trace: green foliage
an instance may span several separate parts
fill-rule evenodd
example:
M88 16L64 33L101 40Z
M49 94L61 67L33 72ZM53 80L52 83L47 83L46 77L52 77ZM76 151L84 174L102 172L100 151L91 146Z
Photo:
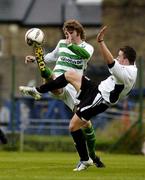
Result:
M24 145L23 150L26 151L47 151L66 152L74 152L76 151L74 145L72 138L69 136L53 136L35 135L25 135L24 138ZM19 134L16 134L12 136L10 133L8 136L8 142L10 142L6 145L0 146L0 150L13 151L19 151L20 149L20 139ZM112 144L112 141L109 141L105 139L97 138L97 140L96 149L102 151L107 151Z
M121 122L121 121L114 120L114 122L110 123L105 129L101 129L96 131L96 137L97 141L96 146L96 150L100 151L117 153L136 154L141 154L141 150L143 142L145 139L144 127L142 127L142 131L139 130L138 124L135 126L124 136L123 135L126 131L125 129L124 131L124 126ZM54 151L59 152L74 152L76 151L71 136L63 136L33 135L26 135L25 133L24 138L24 143L23 150L31 152L32 151L37 151L50 152ZM19 134L14 134L16 135L9 134L8 138L10 142L6 145L0 146L1 151L2 150L13 151L19 151L20 149L20 139Z
M112 145L111 149L110 147L110 152L123 153L135 154L139 154L141 153L142 145L144 141L145 136L144 129L144 128L142 127L140 128L139 123L137 122L131 126L123 135L123 136L120 137L120 139L118 139L116 143ZM143 128L142 130L141 128Z
M26 136L24 144L25 145L24 150L29 151L27 150L40 151L54 151L61 152L66 151L71 152L75 150L74 147L74 145L72 141L71 137L67 136L38 136L34 135L36 136Z
M136 154L141 154L141 151L143 143L145 140L145 128L142 124L142 126L137 122L134 123L131 128L126 127L126 123L125 125L122 121L114 120L105 127L105 129L103 129L97 130L96 137L97 135L97 142L99 145L97 148L97 150L99 146L99 149L104 151L104 150L108 152L117 153ZM100 146L100 144L101 146L104 141L104 146L100 148ZM106 148L106 149L103 148L107 147ZM101 140L101 144L100 142Z

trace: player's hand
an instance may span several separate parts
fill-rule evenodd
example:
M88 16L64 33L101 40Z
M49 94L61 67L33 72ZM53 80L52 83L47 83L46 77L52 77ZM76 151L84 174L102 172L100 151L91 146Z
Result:
M104 26L99 32L97 36L97 42L99 42L103 41L105 33L107 29L107 26Z
M33 56L29 55L25 57L25 64L35 62L36 59L35 56Z
M66 35L66 42L67 44L71 44L72 43L72 39L71 35L67 30Z

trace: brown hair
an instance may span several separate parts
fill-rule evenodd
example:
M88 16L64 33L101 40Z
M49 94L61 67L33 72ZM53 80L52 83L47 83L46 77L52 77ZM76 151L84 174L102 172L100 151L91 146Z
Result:
M63 31L65 31L65 29L72 30L76 30L77 34L79 34L82 40L85 40L86 38L85 32L83 26L79 23L80 22L74 19L70 19L66 21L65 20L63 27Z
M123 51L124 55L124 57L128 59L130 64L134 64L134 63L136 59L136 52L132 47L128 46L123 46L125 47L121 47L119 50Z

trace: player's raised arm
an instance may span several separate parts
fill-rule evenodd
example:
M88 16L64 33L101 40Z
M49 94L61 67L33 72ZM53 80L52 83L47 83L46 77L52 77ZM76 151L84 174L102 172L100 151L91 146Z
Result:
M66 31L65 34L66 38L67 48L73 52L81 58L84 59L89 59L92 55L94 51L94 48L90 45L81 47L77 44L81 44L82 43L82 39L80 42L80 40L78 41L77 39L75 43L73 42L72 37L69 31Z
M104 41L104 36L106 32L107 28L107 26L104 26L99 32L97 36L97 41L99 45L101 53L105 60L107 64L111 64L115 61L114 60L113 56L110 51L106 45Z

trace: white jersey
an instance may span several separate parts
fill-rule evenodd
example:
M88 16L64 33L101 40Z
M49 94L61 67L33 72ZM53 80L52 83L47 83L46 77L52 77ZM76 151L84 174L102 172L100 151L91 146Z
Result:
M87 55L87 58L82 58L85 57L85 53L74 49L74 51L71 51L67 45L65 39L63 39L59 41L56 47L52 52L47 54L44 58L44 60L47 64L48 63L52 61L56 61L56 64L54 68L53 72L55 75L57 77L69 70L72 69L73 69L81 74L83 74L85 69L87 68L87 64L90 59L92 55L94 50L93 46L92 46L84 41L80 44L78 46L86 51ZM71 110L73 110L75 105L77 102L76 97L76 93L77 93L74 87L70 84L68 84L64 89L63 93L59 95L55 95L51 93L51 96L58 99L62 100ZM82 52L82 57L81 55Z
M109 70L111 74L106 80L102 81L101 82L98 87L98 88L101 93L104 100L111 104L115 104L119 101L118 100L123 98L127 95L128 95L131 90L134 86L136 81L137 75L137 69L136 65L123 65L119 64L117 60L115 58L115 62L113 66L114 67L109 68Z

